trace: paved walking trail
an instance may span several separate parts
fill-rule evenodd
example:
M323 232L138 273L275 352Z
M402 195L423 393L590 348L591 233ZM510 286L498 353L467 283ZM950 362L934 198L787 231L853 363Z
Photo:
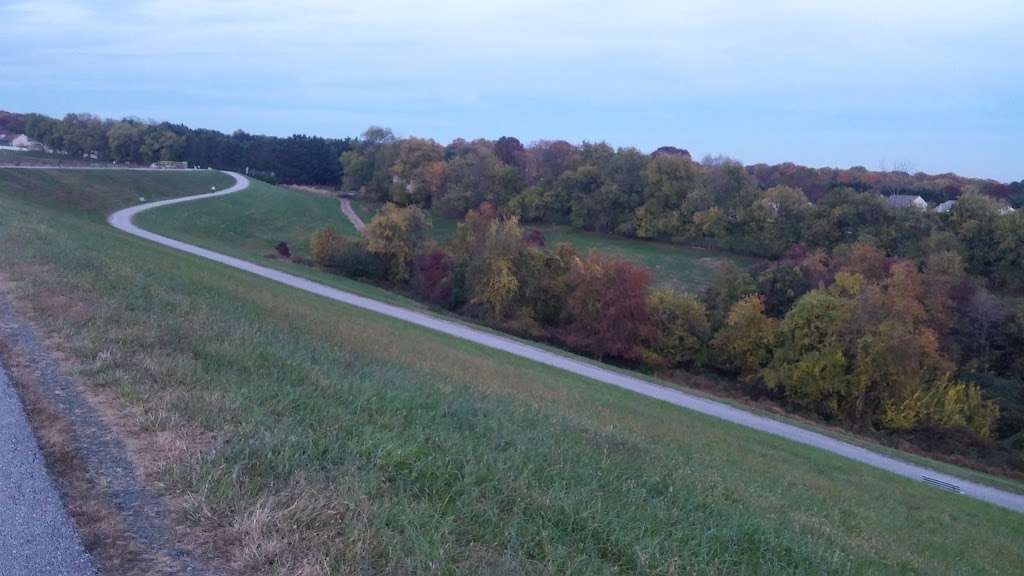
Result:
M146 231L134 225L131 219L138 213L153 208L235 193L248 187L249 180L240 174L226 172L237 180L234 185L220 192L173 199L138 205L116 212L109 217L109 224L126 232L178 250L212 260L308 292L404 321L485 346L538 362L740 425L811 446L918 481L927 477L956 486L962 494L1024 514L1024 496L982 484L965 480L897 459L790 424L748 412L739 408L667 387L589 362L539 348L514 339L421 312L405 309L324 285L313 281Z
M4 370L0 365L0 576L35 575L74 576L95 574L90 559L84 549L78 534L66 512L61 499L44 466L44 461L21 405Z

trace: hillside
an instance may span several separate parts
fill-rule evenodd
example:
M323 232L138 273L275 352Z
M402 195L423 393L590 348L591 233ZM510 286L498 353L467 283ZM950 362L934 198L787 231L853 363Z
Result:
M309 295L146 243L112 230L101 219L110 209L133 201L124 190L95 187L71 205L68 191L94 175L0 172L0 264L17 297L84 370L79 374L87 388L108 390L133 417L135 433L179 448L147 454L199 546L219 552L236 572L295 572L303 566L325 566L341 572L454 570L475 573L812 573L919 572L1004 573L1007 566L1023 564L1024 520L1012 514L834 457ZM178 173L124 176L154 198L163 190L195 191ZM73 314L53 315L56 294Z

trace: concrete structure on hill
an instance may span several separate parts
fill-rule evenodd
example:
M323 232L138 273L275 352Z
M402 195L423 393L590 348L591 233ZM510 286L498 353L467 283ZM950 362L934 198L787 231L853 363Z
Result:
M904 195L897 194L885 197L887 201L892 207L899 208L915 208L923 210L927 208L928 204L921 196L915 195Z
M953 208L956 204L956 200L948 200L941 203L934 209L938 213L949 213Z

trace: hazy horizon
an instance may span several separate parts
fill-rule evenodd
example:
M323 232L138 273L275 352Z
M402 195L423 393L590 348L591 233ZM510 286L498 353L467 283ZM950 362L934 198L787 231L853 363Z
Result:
M261 2L142 2L125 7L112 2L42 1L0 3L5 35L16 48L0 55L0 109L61 115L68 112L89 112L111 117L133 116L208 128L285 136L296 133L335 137L356 136L371 124L391 127L397 134L429 137L445 143L457 137L587 140L651 150L665 144L689 149L694 156L725 154L748 164L790 162L812 166L894 168L1014 181L1024 179L1024 67L1023 4L997 0L967 5L916 0L895 6L873 0L853 6L790 1L766 6L751 2L646 2L567 2L552 8L541 2L489 3L448 2L428 7L390 0L339 7L322 0L299 0L283 5Z

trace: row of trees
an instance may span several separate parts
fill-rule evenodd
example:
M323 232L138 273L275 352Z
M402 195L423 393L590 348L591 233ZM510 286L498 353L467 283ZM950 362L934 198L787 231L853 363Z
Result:
M415 138L397 139L386 129L372 128L353 148L341 156L344 189L361 191L367 198L438 211L455 218L486 201L504 214L517 216L523 223L552 223L640 238L674 240L716 247L747 254L777 258L795 244L830 249L862 239L877 244L888 253L922 263L937 246L958 251L972 273L990 279L997 287L1024 290L1024 214L1009 214L1005 200L982 194L996 183L948 177L910 177L901 189L899 173L873 173L862 169L811 171L830 175L815 180L814 203L801 188L776 182L801 182L803 171L772 170L764 166L747 167L727 158L708 158L697 164L684 149L663 148L650 155L631 148L614 149L603 143L574 146L562 141L538 142L527 148L514 138L468 142L458 140L445 147L431 140ZM879 192L921 190L930 183L943 187L934 194L955 195L960 201L950 214L891 207ZM1008 198L1019 184L1004 187Z
M699 296L652 288L647 270L620 258L594 252L583 256L567 243L547 248L541 233L524 231L516 216L501 216L491 203L469 210L452 239L440 246L430 241L430 220L422 208L389 204L368 224L365 240L341 236L328 229L316 233L310 247L318 264L343 274L387 282L435 305L469 315L504 330L557 343L582 353L660 370L708 371L726 376L737 393L769 398L851 428L913 433L928 429L930 438L998 438L1024 444L1024 420L1013 406L1003 415L969 375L983 373L1009 381L1024 370L1017 349L1024 345L1024 310L1012 308L970 277L957 251L935 251L922 268L910 260L890 257L876 245L858 241L832 251L795 249L751 275L729 265L720 269L710 287Z
M119 120L104 119L88 114L69 114L60 120L37 114L14 115L6 114L0 121L42 143L49 149L73 158L89 158L101 161L143 165L162 160L185 161L191 165L239 171L248 170L267 180L278 182L335 186L341 179L341 167L337 160L351 146L351 141L298 135L283 138L253 135L240 131L228 135L214 130L192 129L180 124L159 123L130 118Z

